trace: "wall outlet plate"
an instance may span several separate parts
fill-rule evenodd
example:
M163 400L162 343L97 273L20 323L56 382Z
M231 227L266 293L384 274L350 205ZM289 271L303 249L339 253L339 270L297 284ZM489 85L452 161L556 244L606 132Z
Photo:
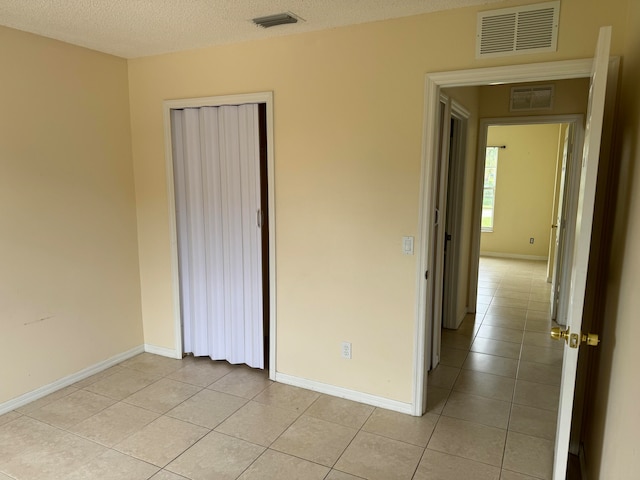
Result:
M341 351L342 357L346 359L351 359L352 357L352 346L350 342L342 342L342 346Z

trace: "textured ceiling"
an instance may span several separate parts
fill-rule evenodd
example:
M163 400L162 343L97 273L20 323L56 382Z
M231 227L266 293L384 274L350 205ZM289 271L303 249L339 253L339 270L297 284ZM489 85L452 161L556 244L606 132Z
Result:
M0 0L0 24L123 57L132 58L235 42L285 35L406 16L473 5L496 3L503 0ZM249 19L289 11L306 20L296 24L263 29L254 25Z

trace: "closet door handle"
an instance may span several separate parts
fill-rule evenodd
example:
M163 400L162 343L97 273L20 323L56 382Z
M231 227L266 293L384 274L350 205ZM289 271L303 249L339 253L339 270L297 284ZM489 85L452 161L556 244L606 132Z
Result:
M261 209L258 209L257 212L257 226L260 228L262 228L263 222L263 213Z

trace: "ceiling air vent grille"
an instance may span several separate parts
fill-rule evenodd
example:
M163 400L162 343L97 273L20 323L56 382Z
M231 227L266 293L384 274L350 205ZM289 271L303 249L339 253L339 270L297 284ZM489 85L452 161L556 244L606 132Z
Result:
M556 1L532 5L482 12L478 13L476 57L479 58L556 51L559 11L560 1Z
M281 25L297 23L299 18L295 15L290 12L286 12L284 13L276 14L252 19L253 23L258 26L265 28L268 28Z
M553 106L554 94L554 85L538 85L536 86L520 86L511 88L510 105L510 111L550 110Z

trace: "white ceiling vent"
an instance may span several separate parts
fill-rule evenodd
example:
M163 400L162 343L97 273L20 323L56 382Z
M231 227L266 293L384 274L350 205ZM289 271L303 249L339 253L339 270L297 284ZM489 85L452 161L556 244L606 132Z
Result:
M553 1L544 3L482 12L478 13L477 33L476 58L482 58L530 53L550 52L557 50L557 37L560 1Z
M554 85L539 85L537 86L520 86L511 88L510 107L510 111L550 110L553 106L554 90Z

